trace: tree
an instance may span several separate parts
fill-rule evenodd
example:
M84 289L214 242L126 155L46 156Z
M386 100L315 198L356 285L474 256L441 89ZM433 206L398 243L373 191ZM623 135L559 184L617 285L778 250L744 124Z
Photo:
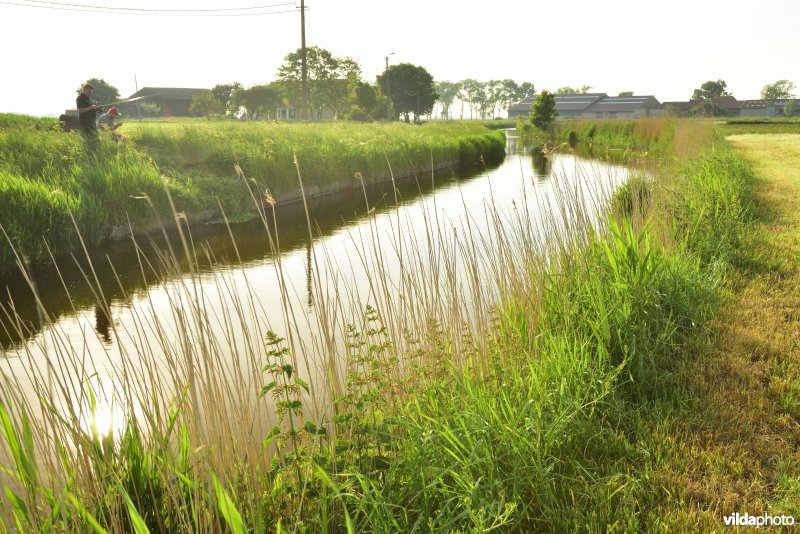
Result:
M634 92L632 91L623 91L618 94L619 97L632 97L634 94Z
M544 89L536 98L531 107L531 112L529 116L531 122L542 131L549 132L557 116L555 98L554 94Z
M466 102L470 109L470 119L473 119L473 112L477 107L481 97L482 89L478 81L470 78L459 81L459 87L458 98L462 101L461 118L463 120L463 104Z
M687 115L691 117L712 117L717 115L718 108L711 101L707 100L703 100L697 105L688 110Z
M797 111L798 105L797 100L792 99L784 105L783 111L785 116L790 117L794 115Z
M524 82L519 84L514 101L520 101L525 99L534 97L536 95L536 91L533 82Z
M232 100L236 108L244 108L251 117L256 114L269 118L273 117L278 106L282 103L281 92L276 84L270 84L268 85L255 85L247 89L241 88L237 89L232 96Z
M337 58L330 52L317 46L306 48L308 85L309 93L309 108L319 114L323 108L329 108L339 116L347 107L356 83L360 81L361 69L357 62L349 57ZM302 56L302 51L299 49L286 55L283 64L278 70L277 79L284 84L290 102L299 108L301 100Z
M345 118L349 120L357 120L366 121L385 118L386 112L386 99L380 92L378 88L364 81L357 81L355 89L354 96L352 100L350 110L345 114Z
M86 82L93 86L92 100L98 103L109 106L112 105L120 100L120 94L117 88L109 84L102 79L92 78ZM76 93L81 93L83 84L81 84L81 87L77 89Z
M388 87L389 96L394 107L395 112L403 115L406 122L409 122L410 114L414 114L415 122L419 121L421 116L431 113L438 96L435 90L433 78L427 70L422 67L406 63L402 63L392 66L377 77L378 87Z
M218 84L211 89L212 94L220 103L226 112L231 112L235 111L232 99L234 93L238 90L243 88L242 84L238 82L233 82L229 84Z
M556 90L555 94L585 94L593 88L588 85L584 85L576 89L569 86L563 86Z
M491 103L491 112L492 116L498 116L500 111L508 109L511 105L517 101L516 96L520 86L512 79L504 79L502 80L492 80L487 83L487 91L489 99Z
M225 108L214 95L211 90L204 90L194 95L190 104L189 109L190 113L202 115L208 117L212 114L220 114L224 112Z
M458 95L460 88L460 82L442 81L436 83L435 88L436 93L439 95L438 102L442 108L442 117L446 119L451 119L451 108Z
M724 96L728 96L731 94L726 91L727 83L722 79L714 81L708 81L702 84L700 88L694 90L691 100L712 100Z
M140 105L141 112L148 116L158 116L161 112L161 107L156 103L152 102L148 102Z
M764 86L761 92L761 99L769 100L780 99L788 99L796 97L793 91L796 89L796 85L788 80L780 80Z

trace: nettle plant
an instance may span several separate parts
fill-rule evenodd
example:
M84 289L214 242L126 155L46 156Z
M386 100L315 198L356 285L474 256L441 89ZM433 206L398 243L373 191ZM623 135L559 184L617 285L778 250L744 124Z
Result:
M261 370L272 379L262 389L258 398L271 395L275 403L275 413L278 419L278 424L274 426L263 444L266 451L274 444L276 453L273 459L271 470L272 496L285 504L281 507L291 516L299 514L301 510L291 511L291 504L301 502L303 497L312 498L317 496L320 488L313 474L315 465L326 465L330 463L326 455L327 431L324 424L317 426L312 420L304 420L303 393L310 394L309 384L296 375L294 366L289 362L290 352L283 339L270 330L266 335L267 365Z
M398 359L392 350L393 346L376 309L367 305L364 316L364 330L358 330L353 324L347 327L348 343L347 371L344 394L335 403L337 470L357 469L363 473L380 476L388 468L389 460L397 442L397 420L393 417L401 388L398 379Z

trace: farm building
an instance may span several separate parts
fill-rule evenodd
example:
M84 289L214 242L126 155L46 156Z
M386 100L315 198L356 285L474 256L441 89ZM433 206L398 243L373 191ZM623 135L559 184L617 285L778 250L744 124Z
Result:
M559 119L582 118L635 118L660 116L663 112L662 105L654 96L609 97L606 93L586 93L584 94L567 94L555 95L555 101ZM527 116L534 98L529 98L509 108L509 118L514 118L518 116Z
M530 97L520 102L509 107L508 112L508 118L510 119L518 117L518 116L527 117L530 111L531 106L536 98L534 97Z
M558 118L571 118L580 117L582 112L587 108L602 98L606 98L608 94L602 93L588 93L584 94L555 94L556 109L558 114ZM510 107L508 111L508 118L515 118L520 115L524 117L529 114L531 106L535 100L535 97L530 97L517 104Z
M189 107L194 96L209 89L187 88L177 88L145 87L120 102L119 107L127 114L134 116L139 116L141 104L155 103L160 109L159 116L170 117L185 117L193 115L189 112Z
M733 95L728 95L713 99L709 101L699 100L664 102L663 105L664 112L679 116L717 116L722 117L735 116L739 116L741 103Z
M604 99L608 98L607 93L586 93L582 94L567 94L555 95L556 106L559 118L576 118L581 117L584 112L591 106Z
M791 102L791 99L787 99L765 100L760 99L756 100L746 100L741 102L740 115L743 117L761 117L772 118L785 116L784 110L785 106ZM800 105L800 101L795 100L795 105Z
M605 97L598 100L581 112L580 117L587 118L613 118L628 119L660 116L663 112L661 103L653 96L628 96L624 97Z

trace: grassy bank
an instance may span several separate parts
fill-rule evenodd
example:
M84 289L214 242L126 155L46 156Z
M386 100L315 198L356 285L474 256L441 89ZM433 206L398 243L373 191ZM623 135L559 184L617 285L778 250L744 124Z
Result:
M800 138L797 134L764 134L763 125L752 125L753 133L728 137L728 142L751 163L755 177L751 185L753 221L741 235L739 246L733 247L719 314L711 324L709 342L695 346L678 372L688 402L683 409L667 414L654 430L653 447L665 460L654 476L662 488L654 513L671 530L708 531L721 528L721 517L736 512L753 516L767 513L773 516L785 515L800 519L800 459L797 452L800 438L798 381L800 377L800 345L796 310L799 302L800 219L798 213ZM768 531L785 531L775 527Z
M155 219L172 216L165 191L169 191L177 210L188 215L189 219L219 217L219 203L230 217L252 216L256 213L253 198L261 198L268 188L278 203L300 197L295 156L308 194L323 192L330 188L360 187L362 178L366 183L388 179L390 170L398 177L428 172L432 165L470 165L499 162L504 156L504 135L475 124L461 122L433 123L419 127L402 124L344 124L214 123L190 122L125 124L129 142L119 146L104 137L97 153L89 153L78 133L60 133L54 120L5 115L0 116L0 194L5 202L0 213L0 223L20 251L33 258L47 258L49 249L56 254L76 249L78 242L76 227L90 246L101 242L130 223L135 227L151 225ZM12 259L10 247L0 248L0 265L8 265Z
M633 120L608 119L604 120L561 120L556 122L552 132L548 134L534 128L531 124L520 118L517 123L517 133L530 146L546 146L548 151L554 148L562 150L572 150L584 157L599 158L614 162L639 166L656 164L660 167L671 167L673 163L687 160L709 149L714 139L712 132L715 126L711 120L681 120L671 117L661 117Z
M751 234L753 174L747 162L706 130L693 130L693 146L681 145L677 127L671 135L674 150L689 150L656 181L638 180L616 199L598 228L574 203L581 193L565 187L550 227L567 227L567 232L547 233L543 250L522 216L515 230L496 228L489 245L467 227L458 243L441 243L435 218L404 222L403 227L426 226L425 236L397 238L415 251L415 238L438 244L443 274L432 275L408 257L401 286L389 284L379 252L397 244L364 244L364 255L377 254L369 283L374 290L361 318L347 316L348 328L335 328L345 289L314 307L330 383L315 386L294 359L291 322L287 317L288 332L268 333L259 353L242 355L260 363L253 374L236 375L238 388L220 387L218 374L228 373L213 349L226 339L208 339L206 310L198 306L180 310L181 324L189 333L182 344L160 338L174 361L175 393L165 375L156 381L174 404L159 404L130 377L118 392L130 405L138 391L147 409L112 436L81 424L81 414L45 410L46 429L33 428L10 383L4 393L3 430L8 454L5 464L15 477L0 508L6 528L112 531L275 531L289 528L301 531L627 531L718 525L725 507L693 500L692 487L680 487L692 457L680 419L699 408L697 391L691 387L692 356L702 363L709 325L720 305L720 291ZM462 287L451 280L449 249L465 251L474 286ZM229 329L247 328L244 309L228 310ZM275 426L263 436L251 428L266 410ZM459 313L468 303L478 311L469 326ZM333 352L331 338L338 338L347 349ZM484 287L495 288L496 300L481 296ZM148 366L146 350L131 361ZM45 376L35 386L48 399ZM532 208L524 198L519 201L520 214ZM198 357L196 367L180 365Z

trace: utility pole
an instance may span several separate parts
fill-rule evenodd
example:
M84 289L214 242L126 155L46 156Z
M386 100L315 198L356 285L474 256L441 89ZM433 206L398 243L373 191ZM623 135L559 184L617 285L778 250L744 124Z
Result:
M392 52L385 57L385 71L387 104L387 121L391 121L391 113L390 82L388 78L389 58L391 56L396 52Z
M301 0L300 10L301 8L301 77L302 103L301 118L305 121L309 121L308 107L309 109L309 99L307 73L307 57L306 48L305 25L305 9L304 0Z

